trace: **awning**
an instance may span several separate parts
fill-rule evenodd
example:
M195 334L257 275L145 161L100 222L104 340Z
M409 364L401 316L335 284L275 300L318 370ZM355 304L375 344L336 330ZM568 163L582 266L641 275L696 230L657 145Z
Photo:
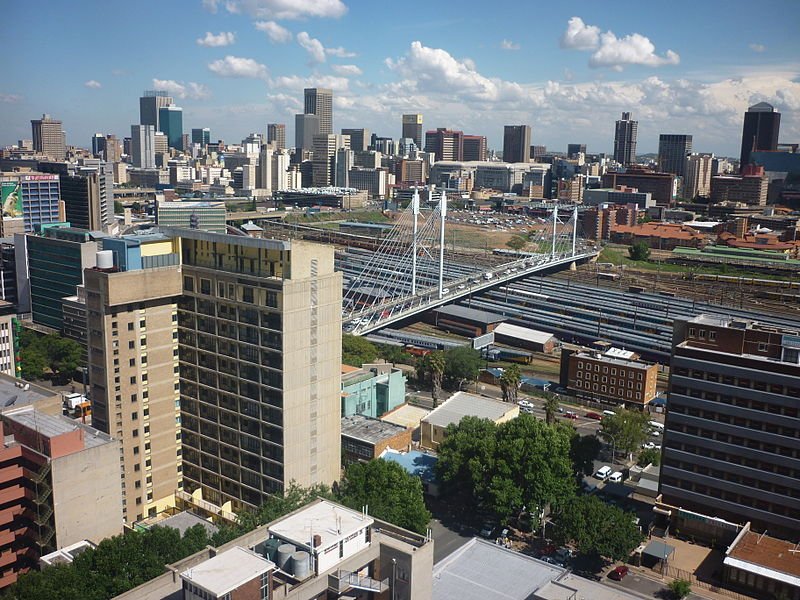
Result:
M647 555L660 560L665 560L671 557L676 548L659 540L653 539L646 547L643 552L643 554Z

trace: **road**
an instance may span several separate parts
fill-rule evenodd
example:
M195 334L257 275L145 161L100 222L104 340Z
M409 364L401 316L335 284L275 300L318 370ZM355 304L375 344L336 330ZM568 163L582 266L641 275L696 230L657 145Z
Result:
M642 575L635 570L631 570L629 574L620 582L614 581L604 577L602 581L606 585L613 588L618 587L630 592L634 592L647 598L655 598L662 599L670 596L666 593L667 588L665 583ZM693 593L686 597L689 600L703 600L703 597ZM654 577L659 577L654 574Z
M470 529L466 529L464 533L460 533L453 528L444 525L440 520L433 518L430 525L433 534L434 544L434 564L436 564L446 557L453 553L476 535L474 531Z

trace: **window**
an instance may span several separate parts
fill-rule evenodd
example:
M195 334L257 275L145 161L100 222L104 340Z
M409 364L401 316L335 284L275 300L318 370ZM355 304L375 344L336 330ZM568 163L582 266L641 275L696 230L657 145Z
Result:
M188 276L184 276L184 289L191 292L194 291L194 280L193 278Z
M135 342L133 341L129 341L128 345L129 349L134 349L135 347Z
M138 437L139 433L138 429L133 429L132 432L132 437Z
M131 402L136 402L138 398L137 399L137 394L133 393L135 394L131 394Z
M136 445L133 449L133 453L134 455L138 455L140 451L139 447L137 446Z
M693 338L696 337L696 332L694 328L689 328L689 337Z
M145 319L140 319L139 324L140 328L142 328L146 327L146 323Z
M709 331L708 336L709 341L715 341L716 337L716 332L714 331Z
M127 327L128 331L133 331L134 329L134 324L135 323L131 322L127 324Z
M133 367L134 365L135 367L136 362L135 358L131 358L129 361L129 366Z
M137 377L133 376L131 377L130 378L130 383L132 384L136 384L136 378Z
M758 347L758 351L761 352L766 352L767 350L767 344L762 342L759 342Z
M138 420L138 412L135 411L131 413L131 420Z
M583 362L578 362L578 369L583 369Z
M699 330L699 339L704 340L706 337L706 330Z

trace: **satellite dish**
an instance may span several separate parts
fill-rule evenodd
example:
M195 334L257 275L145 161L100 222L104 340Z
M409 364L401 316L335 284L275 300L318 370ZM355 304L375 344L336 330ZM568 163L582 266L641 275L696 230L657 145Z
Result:
M17 399L18 399L18 395L13 395L5 402L4 407L8 407L14 405Z

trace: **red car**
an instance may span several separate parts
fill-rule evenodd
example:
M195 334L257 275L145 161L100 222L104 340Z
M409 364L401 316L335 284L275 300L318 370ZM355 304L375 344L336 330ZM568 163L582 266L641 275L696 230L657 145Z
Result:
M623 566L617 566L616 568L609 572L608 577L612 579L617 581L621 581L628 574L629 570L627 566L621 565Z
M602 416L600 414L593 412L587 412L585 415L586 418L597 420L602 420Z
M577 419L578 417L577 413L576 413L572 411L567 411L564 416L569 419Z

